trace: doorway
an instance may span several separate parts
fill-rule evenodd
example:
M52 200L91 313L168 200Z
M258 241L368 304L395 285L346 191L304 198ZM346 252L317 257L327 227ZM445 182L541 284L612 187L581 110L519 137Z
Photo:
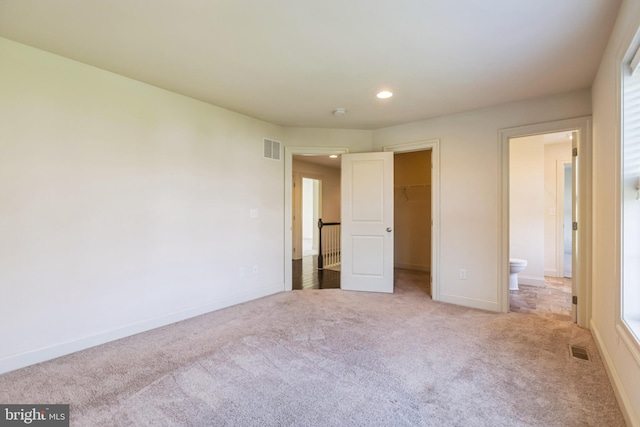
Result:
M396 280L408 280L421 283L420 287L425 290L435 301L440 300L439 274L440 244L440 157L439 153L440 141L436 139L384 146L383 151L391 151L395 153L394 189L396 238L395 243L394 263L397 270ZM406 226L405 221L412 225Z
M311 178L302 175L302 253L303 257L318 255L318 250L319 236L317 224L322 215L322 180Z
M396 271L395 278L399 280L412 282L431 296L430 276L431 270L431 221L432 217L431 208L431 150L421 150L417 151L394 153L394 227L395 231L394 250L394 267Z
M327 246L326 238L327 232L326 227L321 231L319 227L320 219L324 222L340 222L340 158L327 155L316 155L309 152L302 155L292 155L292 202L291 206L292 230L292 254L291 258L292 266L292 289L313 289L340 288L340 272L334 268L329 269L321 268L320 256L326 252Z
M500 310L505 313L509 311L510 241L510 140L514 138L560 132L573 132L574 137L572 141L573 183L574 202L572 232L573 239L572 264L572 299L574 320L582 327L588 327L591 311L591 275L589 269L591 262L591 218L589 214L591 205L591 171L588 166L591 162L591 117L576 118L499 130L499 156L500 160L499 175L499 261L499 273L498 301Z
M440 301L439 284L439 246L440 236L439 232L440 226L439 153L439 140L433 139L387 146L383 147L383 151L400 152L406 152L424 150L431 150L432 155L431 160L432 191L431 202L432 216L431 231L431 268L430 277L432 298ZM293 266L291 262L293 251L292 238L293 230L292 213L293 195L294 191L293 180L288 178L284 180L285 186L285 236L284 291L292 290L292 282ZM332 154L339 155L349 153L347 148L299 147L285 147L284 164L286 177L293 177L293 157L299 155L328 156Z
M572 320L572 282L570 276L565 278L566 250L571 257L573 239L571 230L573 197L570 173L568 177L569 187L567 193L565 167L567 162L571 173L571 163L573 131L567 131L511 138L509 142L509 210L510 226L509 230L511 271L509 291L510 311L536 313L564 320ZM568 231L565 224L567 213L569 218ZM517 262L518 268L512 262Z
M560 227L562 235L558 240L561 244L559 252L562 258L559 264L562 266L564 278L572 278L573 256L573 252L572 248L573 244L572 230L573 214L573 167L571 162L563 161L559 165L562 169L564 177L558 181L562 187L562 191L559 191L559 198L562 202L563 206L561 212L563 213L562 218L562 226Z

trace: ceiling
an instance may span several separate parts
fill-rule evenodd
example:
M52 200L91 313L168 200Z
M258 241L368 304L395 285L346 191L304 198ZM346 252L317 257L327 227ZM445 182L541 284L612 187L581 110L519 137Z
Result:
M118 0L98 1L76 0L0 0L0 36L282 126L366 129L375 129L522 99L565 92L591 86L621 0L392 0L266 0ZM395 92L393 97L384 101L374 95L384 88ZM331 113L338 107L346 108L347 114L338 118Z

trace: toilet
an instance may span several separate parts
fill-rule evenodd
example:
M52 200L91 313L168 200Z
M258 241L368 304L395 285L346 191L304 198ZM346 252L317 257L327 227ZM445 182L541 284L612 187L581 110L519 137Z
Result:
M519 290L518 283L518 273L522 271L527 265L527 261L522 259L510 258L510 269L509 286L509 290Z

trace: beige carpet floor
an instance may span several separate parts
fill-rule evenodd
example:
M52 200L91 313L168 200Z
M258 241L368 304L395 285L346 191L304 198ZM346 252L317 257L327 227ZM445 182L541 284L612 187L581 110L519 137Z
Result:
M72 426L621 426L625 425L590 333L568 322L532 314L498 314L433 302L424 287L417 286L409 274L398 274L394 295L358 293L335 290L310 290L282 293L164 327L0 376L0 403L70 403ZM569 344L587 347L592 359L587 361L571 357Z

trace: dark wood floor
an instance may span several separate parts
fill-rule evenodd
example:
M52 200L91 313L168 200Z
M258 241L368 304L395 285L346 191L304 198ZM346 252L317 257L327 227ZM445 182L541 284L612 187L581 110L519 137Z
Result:
M326 269L320 270L317 269L317 256L306 256L299 260L293 260L292 277L292 289L296 290L313 289L335 289L340 288L340 272Z

